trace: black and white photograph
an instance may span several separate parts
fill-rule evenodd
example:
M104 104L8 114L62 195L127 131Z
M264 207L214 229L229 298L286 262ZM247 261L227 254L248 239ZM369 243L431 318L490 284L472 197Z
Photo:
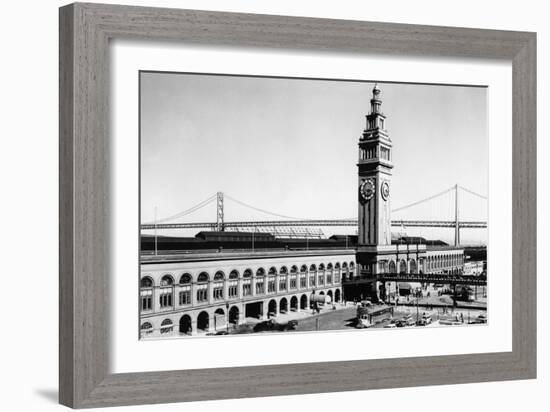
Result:
M487 99L486 87L370 81L267 77L142 71L140 75L140 339L150 339L262 333L285 333L449 326L481 326L487 323L487 244L488 174Z

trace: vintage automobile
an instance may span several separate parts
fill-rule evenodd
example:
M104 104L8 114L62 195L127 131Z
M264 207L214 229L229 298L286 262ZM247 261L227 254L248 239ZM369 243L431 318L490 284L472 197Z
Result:
M412 315L408 315L403 319L404 325L405 326L414 326L416 323L413 318Z
M273 331L282 331L295 330L298 324L298 320L291 320L287 322L283 323L278 323L272 319L268 319L270 320L263 321L256 324L253 329L254 332Z
M416 325L419 326L427 326L427 325L432 323L432 319L431 315L423 314L421 318L417 320Z

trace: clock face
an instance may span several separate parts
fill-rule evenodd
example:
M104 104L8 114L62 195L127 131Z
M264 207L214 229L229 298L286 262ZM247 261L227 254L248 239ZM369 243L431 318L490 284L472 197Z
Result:
M370 200L374 195L375 193L375 184L373 179L368 179L364 181L363 182L360 187L360 194L362 198L366 201Z
M384 200L386 200L389 198L390 192L389 183L386 181L384 181L381 185L381 194Z

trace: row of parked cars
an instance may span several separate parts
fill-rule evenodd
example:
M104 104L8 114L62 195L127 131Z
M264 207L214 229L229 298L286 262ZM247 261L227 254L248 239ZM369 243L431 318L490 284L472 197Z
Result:
M432 319L431 315L424 314L415 321L412 315L410 314L400 319L391 319L389 323L384 326L384 328L395 328L399 327L418 326L425 326L432 323Z

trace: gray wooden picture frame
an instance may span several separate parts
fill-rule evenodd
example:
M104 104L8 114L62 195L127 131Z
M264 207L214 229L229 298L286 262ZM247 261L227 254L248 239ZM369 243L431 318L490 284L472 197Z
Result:
M536 33L366 22L294 17L77 3L60 8L60 190L59 399L62 404L75 408L268 396L535 378L536 374ZM109 174L108 116L109 40L114 38L185 42L201 45L216 44L301 50L326 50L357 53L381 53L468 58L493 58L511 61L513 68L513 261L513 343L511 352L331 362L331 374L326 373L327 363L316 363L118 374L109 374L108 311L108 234L109 217L107 213Z

